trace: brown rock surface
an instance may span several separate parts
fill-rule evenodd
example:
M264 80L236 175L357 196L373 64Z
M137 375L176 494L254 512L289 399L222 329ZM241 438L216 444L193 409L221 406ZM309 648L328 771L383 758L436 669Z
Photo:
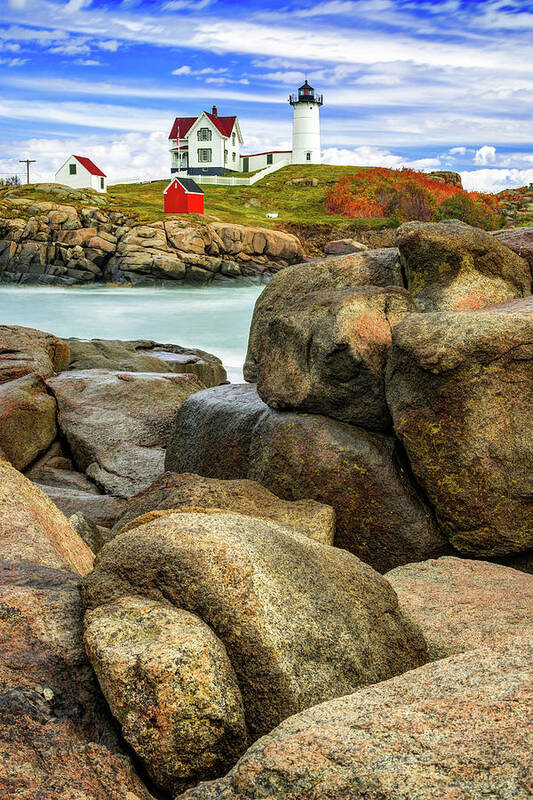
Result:
M244 477L257 481L279 497L288 500L312 499L333 507L336 514L335 544L352 552L383 573L397 565L440 555L446 540L436 529L430 510L417 495L394 438L347 425L322 416L272 411L259 399L254 386L231 386L209 389L188 399L178 414L166 457L166 468L180 472L194 471L205 476L232 479Z
M109 494L125 497L131 496L145 488L163 471L164 452L175 415L181 404L190 395L204 387L195 375L146 373L125 373L101 370L68 371L47 381L48 386L55 396L59 411L59 426L67 439L77 466Z
M95 569L84 584L84 599L89 608L99 607L122 596L136 594L167 601L200 617L224 643L237 677L244 703L248 728L253 737L263 734L293 712L419 665L425 660L425 644L416 627L398 610L396 595L382 577L346 551L317 543L295 531L267 521L230 513L170 513L116 537L99 552Z
M426 639L430 658L434 660L481 647L490 647L506 638L527 634L533 636L533 576L499 564L448 557L400 566L385 575L398 595L400 604L419 625Z
M76 513L81 512L97 525L107 527L113 526L118 516L123 513L126 503L124 498L65 487L52 486L36 483L40 490L49 497L52 502L57 506L65 516L69 517Z
M327 544L332 544L335 528L335 515L332 508L312 500L289 502L280 499L256 482L248 480L232 480L224 481L188 473L183 474L165 473L143 492L128 500L125 510L114 525L115 534L136 518L151 511L169 509L182 510L188 508L221 509L276 522L293 528L315 540Z
M34 374L27 374L20 378L0 384L0 446L13 465L20 470L29 465L39 454L47 449L56 436L56 405L54 399L46 393L46 388L42 378Z
M456 220L448 220L440 223L408 222L399 227L397 234L397 242L408 288L421 311L467 311L526 295L531 292L531 275L527 263L487 232Z
M533 640L522 637L495 650L484 648L431 663L385 682L307 710L285 721L275 730L255 743L226 777L186 792L180 800L367 800L481 800L529 800L533 786L532 760L533 736L530 721L533 698Z
M343 239L333 240L326 243L324 247L324 255L333 255L337 256L346 255L353 253L366 251L368 249L366 245L354 239L348 238Z
M531 549L533 542L533 414L533 313L486 309L478 312L417 314L408 315L394 330L387 371L387 397L396 432L405 447L414 473L425 490L436 512L441 528L455 548L463 553L481 556L499 556Z
M204 351L170 344L162 344L149 340L124 341L99 339L86 340L80 339L68 339L71 350L70 370L98 369L123 370L136 372L173 373L192 373L197 375L205 386L215 386L227 381L227 375L221 361L215 356Z
M245 381L253 382L257 380L261 349L269 323L294 305L297 300L305 295L326 289L352 288L358 286L403 286L398 253L395 248L382 248L295 266L284 270L273 277L256 302L251 326L244 372Z
M391 341L391 329L408 313L417 310L407 291L398 287L369 287L326 289L296 297L292 304L285 303L282 311L271 314L260 341L260 355L257 367L257 389L261 398L272 408L297 410L329 416L344 422L374 430L385 430L391 427L391 418L386 404L384 378L386 360Z
M533 225L513 228L506 228L492 233L496 238L508 247L519 256L526 260L529 265L533 277Z
M161 787L175 794L198 781L222 776L235 763L246 748L247 736L242 700L235 675L223 645L207 625L193 614L144 597L124 597L87 613L85 619L85 646L103 692L126 740L141 759L153 780Z
M83 575L92 570L93 554L72 528L65 517L48 497L19 472L4 460L0 460L0 550L3 560L13 562L35 562L49 568L73 570Z
M34 373L42 378L46 378L57 372L67 369L70 357L70 350L66 342L50 334L29 328L0 325L0 383L21 377L29 373Z

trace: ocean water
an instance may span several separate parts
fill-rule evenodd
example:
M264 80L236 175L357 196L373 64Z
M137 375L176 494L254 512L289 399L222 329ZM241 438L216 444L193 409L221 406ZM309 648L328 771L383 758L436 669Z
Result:
M255 302L265 285L235 285L228 286L175 287L170 289L94 286L81 288L0 286L0 324L11 324L32 327L64 337L124 339L147 339L203 349L220 357L232 382L241 382L249 328Z

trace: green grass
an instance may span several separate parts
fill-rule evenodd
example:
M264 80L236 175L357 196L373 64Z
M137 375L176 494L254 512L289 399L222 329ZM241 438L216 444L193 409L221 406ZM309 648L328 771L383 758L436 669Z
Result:
M325 193L327 188L335 184L340 176L358 171L358 167L337 167L322 165L287 166L249 187L204 185L205 201L205 214L218 217L222 221L278 228L290 225L318 225L323 224L352 229L355 223L370 223L368 227L374 227L373 222L383 225L385 221L355 221L329 214L325 207ZM127 184L110 187L109 192L114 205L133 211L143 220L152 221L163 219L163 191L167 181L161 181L148 184ZM320 184L315 187L288 185L287 182L296 178L316 178ZM278 219L269 219L265 216L269 212L278 212ZM248 200L260 201L260 206L246 206Z

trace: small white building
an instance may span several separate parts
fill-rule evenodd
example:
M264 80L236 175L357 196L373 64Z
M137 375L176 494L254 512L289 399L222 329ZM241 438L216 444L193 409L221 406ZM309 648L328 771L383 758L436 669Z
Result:
M86 157L71 155L55 174L55 182L77 189L90 188L98 192L103 193L107 192L107 178L104 172L96 166L92 160Z
M289 102L293 109L293 149L289 151L273 150L249 154L240 152L243 140L237 116L218 116L217 107L213 106L211 113L204 111L197 117L176 117L169 136L169 148L171 156L171 174L182 173L189 175L223 175L230 172L254 172L278 164L321 164L319 109L323 103L323 96L316 93L306 80L296 93L289 96Z

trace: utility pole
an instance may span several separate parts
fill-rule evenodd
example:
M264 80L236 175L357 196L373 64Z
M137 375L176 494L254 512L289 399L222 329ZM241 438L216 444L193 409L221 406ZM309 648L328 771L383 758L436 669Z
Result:
M27 184L31 183L30 182L30 166L29 168L30 163L35 163L36 161L37 160L26 159L24 160L19 160L19 163L24 163L26 164Z

